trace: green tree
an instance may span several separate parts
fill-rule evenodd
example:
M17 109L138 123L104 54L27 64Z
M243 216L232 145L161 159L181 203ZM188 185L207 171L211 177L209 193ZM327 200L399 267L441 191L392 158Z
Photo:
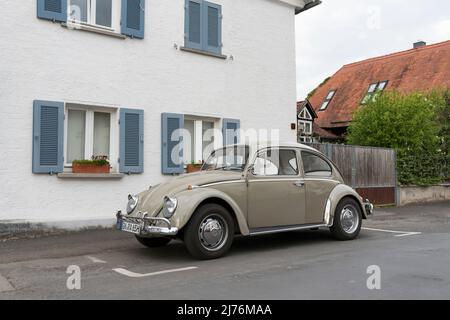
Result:
M356 145L394 148L397 152L397 159L398 177L400 184L405 185L415 184L424 185L439 182L442 178L442 138L441 133L442 127L439 123L438 111L442 106L444 100L443 95L436 91L428 94L419 93L403 94L396 92L386 92L382 95L378 95L364 106L359 107L348 130L347 143Z

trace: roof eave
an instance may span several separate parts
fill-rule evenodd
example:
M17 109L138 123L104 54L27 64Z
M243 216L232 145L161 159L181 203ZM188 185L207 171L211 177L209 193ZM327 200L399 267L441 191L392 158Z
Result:
M322 3L322 1L320 0L312 0L312 1L307 3L301 8L296 8L295 14L299 14L303 12L313 8Z

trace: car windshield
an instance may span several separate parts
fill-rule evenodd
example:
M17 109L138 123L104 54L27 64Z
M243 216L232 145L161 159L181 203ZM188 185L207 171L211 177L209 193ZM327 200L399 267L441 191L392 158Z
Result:
M204 164L201 171L224 170L235 170L242 171L247 163L249 155L249 150L248 146L231 146L213 151L210 156Z

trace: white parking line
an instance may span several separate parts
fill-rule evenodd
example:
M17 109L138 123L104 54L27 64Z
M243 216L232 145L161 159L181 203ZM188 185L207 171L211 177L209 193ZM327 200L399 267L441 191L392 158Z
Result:
M132 272L128 270L121 268L117 268L112 270L120 274L133 278L138 278L147 277L164 274L191 270L199 268L194 266L193 267L189 267L176 269L165 270L151 273L143 274Z
M86 256L86 258L87 258L93 262L93 263L97 263L106 264L107 262L92 256Z
M15 290L14 288L7 279L0 274L0 292L14 291Z
M402 237L412 235L416 235L423 234L420 232L409 232L403 231L387 230L383 229L369 228L363 227L362 229L371 231L375 231L391 233L396 233L395 237Z

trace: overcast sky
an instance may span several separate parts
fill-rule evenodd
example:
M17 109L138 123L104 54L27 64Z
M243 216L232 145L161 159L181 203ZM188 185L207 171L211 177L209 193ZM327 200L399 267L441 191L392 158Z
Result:
M296 21L297 71L297 96L300 101L327 77L332 75L345 64L381 55L412 48L413 43L419 40L425 41L429 44L450 40L450 0L322 0L322 4L297 16Z

